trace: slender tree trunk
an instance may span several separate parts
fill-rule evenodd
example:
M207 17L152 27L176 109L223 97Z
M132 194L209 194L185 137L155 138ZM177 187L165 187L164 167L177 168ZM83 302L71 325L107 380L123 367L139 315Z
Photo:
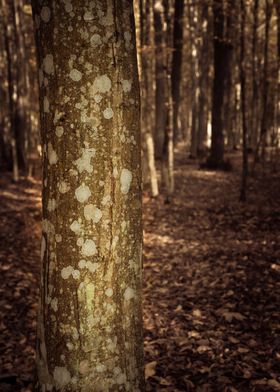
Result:
M190 42L190 56L191 78L191 93L192 97L191 104L191 135L190 154L190 158L197 158L198 146L198 124L199 104L198 100L200 95L199 83L199 79L198 75L199 71L199 62L198 58L200 53L199 54L199 50L198 41L196 36L198 25L198 12L197 8L193 2L192 4L188 4L188 15L190 30L189 36Z
M246 8L244 0L240 0L241 25L240 28L240 64L239 62L240 70L241 97L242 124L242 129L243 153L242 176L240 195L240 201L246 201L246 195L248 167L248 162L247 139L247 130L246 107L246 84L245 61L245 34L246 12Z
M263 75L262 108L262 113L261 122L260 137L258 145L256 150L255 157L255 161L257 161L259 157L258 158L259 152L259 148L261 148L261 154L263 162L265 158L265 152L267 132L267 125L268 103L269 86L268 73L268 58L269 54L268 50L269 46L269 33L270 23L272 12L272 5L269 0L266 0L265 5L265 20L264 55Z
M43 215L41 299L38 327L37 370L38 378L35 391L106 392L125 390L131 392L144 391L141 300L141 176L140 167L141 153L139 122L139 94L132 1L126 0L99 0L79 4L49 0L42 4L34 0L33 8L36 30L39 70L41 128L43 147Z
M165 201L169 203L173 195L175 186L174 179L174 135L173 126L174 122L173 113L172 88L172 58L173 36L173 0L163 0L164 39L165 43L164 60L165 75L166 97L166 101L165 105L166 109L166 122L164 132L163 157L162 158L162 171L163 179L167 194Z
M280 2L276 0L274 0L275 10L276 8L277 22L277 79L276 84L277 84L276 88L275 111L275 135L275 165L273 166L276 166L277 158L279 157L279 153L280 131Z
M154 86L154 70L155 66L153 49L154 45L153 34L153 24L154 20L153 15L153 5L151 0L147 0L141 4L141 19L142 23L141 34L141 54L140 58L141 68L141 87L142 100L141 109L141 122L143 130L146 152L147 166L148 166L152 197L156 197L159 193L155 159L155 154L153 134L153 130L155 126L154 107L155 109L155 98L153 84Z
M184 0L175 0L174 22L173 43L173 48L174 50L172 58L172 74L171 78L172 84L173 113L173 123L174 141L178 140L179 128L179 117L180 95L181 76L182 70L183 46L183 28L184 6Z
M12 43L14 42L15 36L14 30L15 26L14 21L15 15L11 14L11 10L9 9L9 5L5 0L1 0L0 4L1 14L3 22L4 36L4 41L6 54L7 68L8 97L9 101L9 111L10 139L12 155L13 179L16 183L19 179L19 165L17 151L17 143L15 123L15 117L17 101L17 87L15 78L14 65L13 53L12 48Z
M209 50L209 8L207 2L201 6L200 14L201 14L200 18L201 40L201 45L199 53L199 84L198 113L198 135L197 152L199 156L204 155L206 147L207 132L208 122L209 100L209 69L210 65L209 58L210 55Z
M15 130L17 141L17 151L19 166L25 175L27 174L27 131L28 133L27 124L27 89L26 82L27 66L28 60L26 55L26 51L24 39L24 32L22 24L22 17L21 15L23 7L22 0L17 0L14 5L15 21L15 25L17 52L17 63L16 65L18 97L17 102L15 116Z
M250 141L249 145L254 152L257 146L258 136L258 93L257 70L257 60L256 62L258 39L258 31L257 33L258 25L259 4L259 0L254 0L253 16L253 20L252 53L252 92L251 115L251 122Z
M164 7L161 0L155 0L154 11L155 38L156 58L156 98L155 117L155 146L156 158L162 158L162 154L163 150L165 128L167 120L166 105L167 98L166 81L165 54L166 46L164 29L166 28L164 25Z

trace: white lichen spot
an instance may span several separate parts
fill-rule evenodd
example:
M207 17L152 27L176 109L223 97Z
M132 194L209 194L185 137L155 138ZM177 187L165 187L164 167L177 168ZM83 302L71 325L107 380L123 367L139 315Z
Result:
M85 374L89 373L90 369L89 362L86 360L84 360L80 362L79 367L79 372L83 375L87 375Z
M96 367L96 371L99 373L101 373L105 372L107 368L106 366L102 364L98 364Z
M91 46L94 48L96 48L98 46L102 44L101 37L99 34L93 34L90 39Z
M106 288L105 294L106 296L111 297L113 294L113 289L112 288L108 288L107 290Z
M91 192L88 186L84 185L82 185L76 189L75 192L76 199L81 203L85 203L91 195Z
M66 344L66 348L67 347L69 351L72 351L74 347L74 346L71 342L67 342Z
M46 249L46 241L44 236L42 236L41 243L41 260L43 260Z
M77 242L77 246L81 247L83 245L84 241L84 240L81 236L79 239L78 237L76 244Z
M107 7L106 11L107 11L106 15L103 14L103 12L99 11L100 18L99 23L104 26L109 26L113 24L114 23L113 10L112 5L109 5L108 3Z
M43 68L45 72L46 73L50 75L50 74L54 73L54 69L53 56L52 54L47 54L44 59L43 62Z
M67 182L63 181L61 183L60 181L58 188L60 193L64 194L68 192L70 190L70 186Z
M56 242L58 243L62 242L62 235L60 234L56 234L55 237Z
M92 220L94 224L95 223L98 223L100 220L102 216L102 211L92 204L89 204L84 207L84 215L87 221L88 220Z
M67 266L69 267L64 267L61 271L61 275L63 279L68 279L72 274L73 270L74 270L72 266Z
M116 381L118 385L125 384L126 382L126 375L123 373L121 373L117 376Z
M50 198L52 199L49 199L47 207L48 211L51 212L55 210L56 206L56 200L54 198Z
M79 234L81 230L81 226L79 222L76 220L74 220L70 226L70 228L74 233L78 235Z
M123 194L127 194L129 191L132 179L132 172L127 169L122 169L121 175L120 177L121 187L121 191Z
M53 148L52 144L49 141L48 146L48 158L50 165L56 164L58 160L57 154L56 153Z
M119 236L114 236L111 244L112 249L115 249L118 241L119 240Z
M80 271L78 270L73 270L72 273L73 278L75 279L79 279L80 275Z
M58 302L57 298L55 298L51 300L51 304L50 304L52 309L56 312L57 312L58 308Z
M135 290L129 287L127 287L124 293L124 298L127 302L128 301L135 297Z
M96 150L93 148L85 148L83 150L81 158L80 158L73 163L76 165L79 172L80 173L84 172L82 171L87 171L88 173L92 173L93 169L93 167L91 164L91 160L95 155Z
M64 131L63 127L61 126L57 126L55 132L57 137L61 137L63 135Z
M64 112L58 112L56 109L55 112L53 121L54 125L59 121L64 114Z
M43 6L40 14L41 18L45 23L49 22L51 14L50 8L46 6L44 6L44 8Z
M49 113L50 111L50 106L49 101L47 97L48 96L44 96L43 103L43 110L45 113Z
M102 93L106 93L110 91L111 87L111 81L109 77L105 74L95 78L95 79L92 86L92 95L94 96L97 92Z
M103 111L103 115L105 119L111 119L113 117L114 113L112 109L112 108L109 107L107 108Z
M71 70L69 75L72 80L76 82L80 81L82 77L82 73L78 70L74 68L74 69Z
M56 366L54 370L53 377L56 387L61 388L65 387L71 380L71 376L69 371L64 367L58 367Z
M124 231L126 229L127 223L126 221L122 221L121 226L122 231Z
M84 20L86 21L90 21L94 19L94 18L93 14L89 11L86 11L83 16Z
M94 97L94 99L96 103L100 103L102 99L102 96L99 94L95 94Z
M87 263L87 261L83 259L81 259L78 264L79 268L83 269L84 268L86 267Z
M73 9L73 7L70 0L63 0L64 4L65 10L67 13L71 13Z
M129 92L131 91L132 81L130 80L124 80L120 81L122 82L122 88L124 92Z
M94 263L90 261L88 261L86 265L87 269L91 272L93 273L99 268L99 264L98 263Z
M104 196L101 202L102 205L104 206L110 203L111 203L111 196L109 195L105 195L107 196Z
M89 239L87 239L83 244L81 250L82 255L88 257L92 256L97 253L96 245L95 244L93 240Z

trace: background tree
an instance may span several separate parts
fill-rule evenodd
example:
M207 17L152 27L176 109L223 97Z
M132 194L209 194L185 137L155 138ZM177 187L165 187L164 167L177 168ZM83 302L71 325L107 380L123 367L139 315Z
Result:
M208 159L208 166L215 168L224 166L224 141L223 118L223 109L225 94L225 84L227 75L229 71L230 61L231 45L226 41L224 33L225 19L223 0L213 0L213 24L214 28L213 32L214 60L214 77L213 84L212 107L212 127L211 148L210 155Z

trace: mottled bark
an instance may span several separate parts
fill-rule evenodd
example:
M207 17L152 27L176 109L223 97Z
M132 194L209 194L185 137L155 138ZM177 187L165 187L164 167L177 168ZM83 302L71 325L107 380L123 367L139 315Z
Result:
M141 189L139 110L139 95L132 2L128 0L86 1L82 5L69 1L58 2L54 0L44 1L40 5L34 0L33 8L36 31L39 67L41 126L43 149L43 215L41 298L38 329L37 370L38 381L35 389L39 391L73 391L77 392L144 391L141 301Z

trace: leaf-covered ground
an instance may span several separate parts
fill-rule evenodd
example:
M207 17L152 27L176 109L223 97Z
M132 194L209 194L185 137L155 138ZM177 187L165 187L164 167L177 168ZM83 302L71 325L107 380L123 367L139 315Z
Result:
M267 169L250 179L248 203L238 203L239 189L239 168L227 173L198 170L196 164L181 157L177 163L176 178L176 192L172 204L164 204L163 196L152 200L146 193L144 200L144 315L147 391L180 391L217 392L280 391L280 248L279 239L280 217L280 176ZM40 182L23 181L16 185L4 176L0 181L0 361L0 391L30 391L34 362L34 351L39 272L40 214ZM240 166L239 158L232 157L235 168Z

